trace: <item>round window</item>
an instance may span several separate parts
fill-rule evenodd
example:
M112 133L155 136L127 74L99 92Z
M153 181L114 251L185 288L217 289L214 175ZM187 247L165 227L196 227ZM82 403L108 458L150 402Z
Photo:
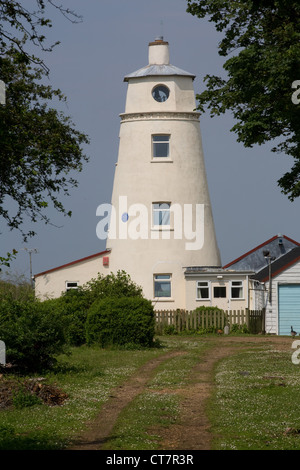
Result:
M159 102L163 102L167 100L169 96L169 90L166 86L162 85L159 85L155 87L152 92L152 95L155 100Z

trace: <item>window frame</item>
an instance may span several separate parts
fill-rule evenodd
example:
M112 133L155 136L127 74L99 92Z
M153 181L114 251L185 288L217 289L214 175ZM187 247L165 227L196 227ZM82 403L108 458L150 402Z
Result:
M70 291L71 290L77 290L79 287L79 282L77 281L65 281L65 288L66 292ZM70 286L69 284L74 284L74 286ZM76 283L76 287L75 285Z
M168 100L170 95L170 91L169 87L162 83L155 85L152 89L151 94L154 100L159 103L163 103L167 101ZM159 90L160 89L164 92L166 96L165 99L160 99L159 96L155 97L155 90Z
M224 286L217 285L213 286L213 297L216 298L227 298L227 289L226 285ZM220 289L220 291L224 289L225 289L225 295L215 295L215 291L216 289Z
M171 161L170 154L170 147L171 135L166 133L153 133L151 136L151 149L152 161L157 162L167 161ZM166 155L162 156L160 156L156 155L156 153L155 148L157 144L167 144L167 151ZM162 138L166 138L169 140L156 140L156 141L153 139L161 139L159 138L164 139Z
M154 299L163 300L168 300L172 299L172 274L168 273L157 273L153 275L153 291ZM169 294L171 295L156 295L156 286L158 282L164 284L169 284Z
M230 296L231 300L242 300L245 298L244 295L244 285L243 280L232 280L230 283ZM233 289L240 289L242 295L237 297L232 295L233 293ZM239 285L232 285L235 283L239 283Z
M151 213L152 217L152 229L162 229L160 230L167 229L171 229L171 202L162 201L160 202L152 202L152 209ZM164 212L169 214L168 219L168 223L166 224L162 223L156 224L155 221L155 214L159 214L158 216L160 220L160 213ZM169 207L167 208L160 208L162 207L155 208L155 205L163 206L164 204ZM161 221L163 222L163 215Z
M197 280L196 283L196 300L211 300L211 281ZM202 288L203 289L207 289L208 291L208 297L200 297L198 294L198 290ZM204 286L200 287L199 283L206 284L206 286Z

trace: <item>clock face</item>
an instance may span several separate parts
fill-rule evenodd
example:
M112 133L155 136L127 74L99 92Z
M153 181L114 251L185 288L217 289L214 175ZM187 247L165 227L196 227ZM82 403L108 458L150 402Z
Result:
M169 90L166 86L162 85L159 85L155 87L152 92L152 95L155 100L159 102L163 102L167 100L169 96Z

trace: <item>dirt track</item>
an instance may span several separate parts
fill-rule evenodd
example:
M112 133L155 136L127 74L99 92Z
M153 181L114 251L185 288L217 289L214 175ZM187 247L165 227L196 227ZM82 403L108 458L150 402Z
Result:
M220 337L216 346L203 356L192 372L191 376L193 382L192 386L181 388L176 392L181 395L180 424L175 424L166 429L160 428L155 430L155 434L161 435L161 449L168 450L211 450L211 441L210 424L205 412L205 402L212 392L214 384L214 368L217 362L223 358L249 347L250 343L256 343L268 344L277 349L283 349L287 352L291 347L292 338L267 336L257 336L253 337ZM102 446L109 438L117 418L122 410L139 394L143 392L155 369L158 365L176 355L185 353L179 351L166 354L150 361L146 364L129 380L121 387L114 390L110 398L103 407L96 420L89 424L87 432L79 438L76 444L72 446L69 450L101 450Z

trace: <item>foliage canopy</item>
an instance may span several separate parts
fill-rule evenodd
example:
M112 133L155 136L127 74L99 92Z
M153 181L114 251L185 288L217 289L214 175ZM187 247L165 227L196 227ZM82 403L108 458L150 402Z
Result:
M39 220L50 224L47 208L51 205L62 214L70 216L71 212L64 208L64 197L69 194L70 189L77 186L77 176L88 159L82 147L89 142L88 136L77 130L71 119L58 109L67 99L59 89L53 89L48 81L49 71L43 60L43 52L52 51L55 44L47 45L44 29L52 26L51 20L46 18L47 8L52 7L74 22L80 19L75 14L53 0L29 0L24 7L24 2L0 0L0 79L6 83L6 104L0 106L0 218L11 230L19 229L25 242L28 237L36 234L31 225ZM8 253L6 257L0 258L0 263L8 265L13 255ZM38 58L32 51L35 45L42 56ZM23 229L25 220L30 222L30 229Z

